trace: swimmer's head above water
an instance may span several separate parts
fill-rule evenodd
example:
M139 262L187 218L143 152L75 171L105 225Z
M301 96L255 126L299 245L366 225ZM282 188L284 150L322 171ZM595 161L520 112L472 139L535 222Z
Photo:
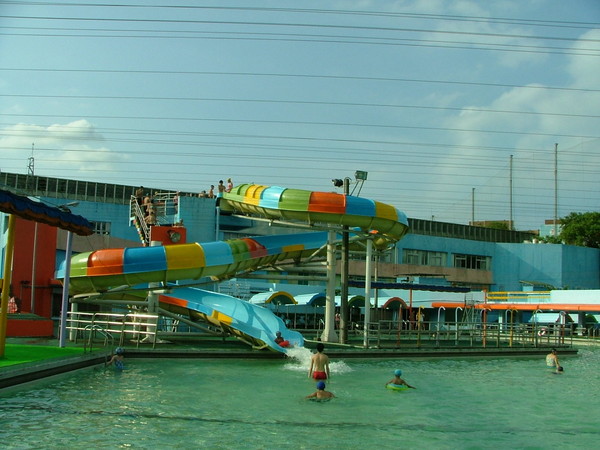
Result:
M397 369L394 371L394 375L399 377L400 376L402 375L402 371L399 369Z
M323 381L319 381L316 385L316 388L319 390L324 390L326 386L324 382Z

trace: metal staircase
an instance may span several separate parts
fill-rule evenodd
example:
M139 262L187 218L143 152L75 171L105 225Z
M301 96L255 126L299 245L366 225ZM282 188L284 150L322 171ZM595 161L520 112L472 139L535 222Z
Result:
M155 212L156 225L170 225L176 222L177 212L177 195L170 192L158 192L154 194L152 206ZM140 239L144 246L149 246L151 238L150 233L152 225L148 225L145 219L146 215L145 207L139 205L135 196L131 196L130 201L130 224L136 227Z
M136 227L140 239L144 246L148 246L150 242L150 225L149 227L145 220L145 215L143 210L141 206L139 205L135 196L131 196L130 203L130 221L132 225Z

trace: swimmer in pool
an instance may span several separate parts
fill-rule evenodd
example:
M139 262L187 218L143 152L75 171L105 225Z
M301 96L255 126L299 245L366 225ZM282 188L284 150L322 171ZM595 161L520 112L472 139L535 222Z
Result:
M314 398L317 399L325 399L334 398L335 396L332 392L326 391L325 388L326 387L325 382L321 381L319 381L316 386L318 390L306 397L308 399Z
M389 384L400 385L404 385L408 387L409 388L416 389L416 388L410 385L404 380L401 378L402 372L399 368L394 371L394 376L391 380L386 383L386 387Z
M550 353L546 356L546 363L548 367L556 368L560 367L560 364L557 355L557 350L553 348Z
M107 367L114 364L115 369L119 370L123 370L124 368L124 350L122 347L118 347L115 349L115 353L110 360L111 361L108 361L106 365Z
M323 353L324 347L324 343L318 343L316 347L317 352L311 358L310 369L309 367L308 377L317 380L325 380L330 378L329 359L327 355Z

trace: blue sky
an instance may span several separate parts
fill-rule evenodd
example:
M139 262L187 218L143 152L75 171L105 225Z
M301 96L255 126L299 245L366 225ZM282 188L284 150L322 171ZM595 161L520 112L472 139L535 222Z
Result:
M555 182L554 149L558 143L558 215L600 210L600 2L595 0L557 1L538 0L472 1L243 1L128 0L112 6L96 1L0 1L0 170L27 174L28 158L34 155L36 175L145 186L199 192L222 179L320 191L335 191L330 179L352 177L357 169L369 172L359 195L392 204L411 217L459 223L513 218L517 229L535 229L554 216Z

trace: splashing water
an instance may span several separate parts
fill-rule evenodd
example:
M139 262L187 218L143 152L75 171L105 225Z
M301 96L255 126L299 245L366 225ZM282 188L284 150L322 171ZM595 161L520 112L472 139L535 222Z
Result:
M289 360L284 367L286 370L297 371L308 371L313 353L308 348L302 347L295 347L287 350L286 354ZM351 372L354 370L343 361L332 361L330 364L330 370L332 374L342 374Z

